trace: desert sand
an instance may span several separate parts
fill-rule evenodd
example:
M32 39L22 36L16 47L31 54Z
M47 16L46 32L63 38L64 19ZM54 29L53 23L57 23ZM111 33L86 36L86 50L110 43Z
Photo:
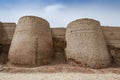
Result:
M16 73L18 74L12 73L14 74L6 73L0 73L0 80L120 80L120 75L118 74L109 73L107 74L90 74L76 73L68 73L62 72L64 73L28 73L30 74L26 73Z
M120 68L118 67L113 67L101 69L95 69L85 68L74 65L62 64L58 64L60 65L50 65L38 67L31 68L19 67L8 66L4 65L6 66L1 66L0 75L0 80L120 80Z

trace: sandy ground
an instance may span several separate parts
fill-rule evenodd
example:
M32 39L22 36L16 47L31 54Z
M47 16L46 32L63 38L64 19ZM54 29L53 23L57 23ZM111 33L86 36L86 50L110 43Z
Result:
M61 65L54 65L44 66L32 68L27 68L15 67L11 66L13 67L3 66L1 67L0 76L0 80L120 80L120 70L119 66L118 69L116 66L116 68L114 67L101 69L97 69L83 68L78 66L74 66L63 64L59 64Z
M91 74L77 73L66 73L62 72L64 73L16 73L18 74L12 73L13 74L9 73L0 73L0 80L120 80L120 75L118 74L109 73L105 74Z

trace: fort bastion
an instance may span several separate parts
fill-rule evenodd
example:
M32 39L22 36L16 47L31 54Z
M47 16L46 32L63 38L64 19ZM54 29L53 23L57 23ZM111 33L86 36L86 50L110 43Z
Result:
M18 23L19 24L13 23L7 23L1 22L0 25L0 63L3 64L9 63L13 64L32 65L47 64L53 62L51 61L53 58L53 61L57 61L60 63L62 63L69 62L69 58L75 62L84 66L90 67L93 68L98 68L107 67L113 63L114 63L119 66L120 66L120 27L118 26L102 26L99 24L94 25L91 23L94 23L94 20L89 23L87 23L81 19L80 18L80 22L78 19L78 23L71 24L72 22L69 24L67 28L59 27L61 28L50 28L49 23L45 20L38 17L39 18L32 17L25 17L21 19L20 19ZM79 35L84 33L82 32L87 32L85 31L80 31L80 27L82 29L86 28L88 27L93 31L88 31L89 32L88 34L90 35L94 34L99 37L95 38L95 36L89 36L88 37L90 37L89 40L86 40L87 38L85 33L86 36L81 36ZM20 59L19 56L21 55L25 57L25 55L28 61L29 62L24 61L24 59ZM75 36L74 32L70 33L69 34L69 30L79 30ZM26 44L21 48L18 47L22 44L22 43L23 42ZM29 56L33 57L34 56L37 56L37 58L33 58L33 60L27 58L30 58ZM98 55L99 56L100 55L99 59L96 57L94 57ZM84 58L82 62L78 57L82 59L83 58ZM78 43L74 43L74 41L78 41ZM18 53L15 55L18 57L15 57L14 53ZM26 18L28 19L23 21L22 20ZM36 40L37 38L38 42L36 44ZM18 49L20 49L20 51L15 51ZM104 62L99 62L102 60ZM89 22L89 19L86 21ZM36 47L36 46L38 46L37 50ZM77 55L77 58L74 56ZM25 33L24 35L24 31L26 31ZM38 54L36 55L36 51ZM88 59L90 60L86 60L86 58ZM80 25L83 24L84 22L84 25ZM73 48L71 47L72 45L73 47ZM22 53L20 52L21 50L22 52ZM91 62L86 62L89 61Z

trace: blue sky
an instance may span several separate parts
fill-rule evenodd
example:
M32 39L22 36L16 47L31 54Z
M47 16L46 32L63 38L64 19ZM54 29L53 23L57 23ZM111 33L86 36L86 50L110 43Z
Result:
M5 22L16 22L18 21L20 17L28 15L32 15L41 17L45 19L50 23L51 27L66 27L67 25L67 24L76 19L83 18L90 18L98 20L101 22L101 25L110 26L120 26L120 0L0 0L0 21Z

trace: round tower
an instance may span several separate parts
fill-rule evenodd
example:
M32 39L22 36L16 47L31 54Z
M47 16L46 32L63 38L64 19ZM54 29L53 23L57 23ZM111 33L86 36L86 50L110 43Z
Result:
M23 65L37 66L45 64L49 64L51 61L53 54L52 48L53 50L52 39L51 30L48 22L45 20L39 17L31 16L25 16L19 19L18 24L15 31L11 45L9 52L9 57L10 63L14 64Z
M80 66L84 66L94 68L100 68L107 67L110 63L110 58L109 54L107 50L106 43L104 39L103 33L101 29L100 24L98 21L92 19L88 19L87 18L83 19L79 19L74 21L69 24L68 24L66 32L66 38L67 46L65 52L66 50L66 56L68 60L72 60L80 64L82 65Z

